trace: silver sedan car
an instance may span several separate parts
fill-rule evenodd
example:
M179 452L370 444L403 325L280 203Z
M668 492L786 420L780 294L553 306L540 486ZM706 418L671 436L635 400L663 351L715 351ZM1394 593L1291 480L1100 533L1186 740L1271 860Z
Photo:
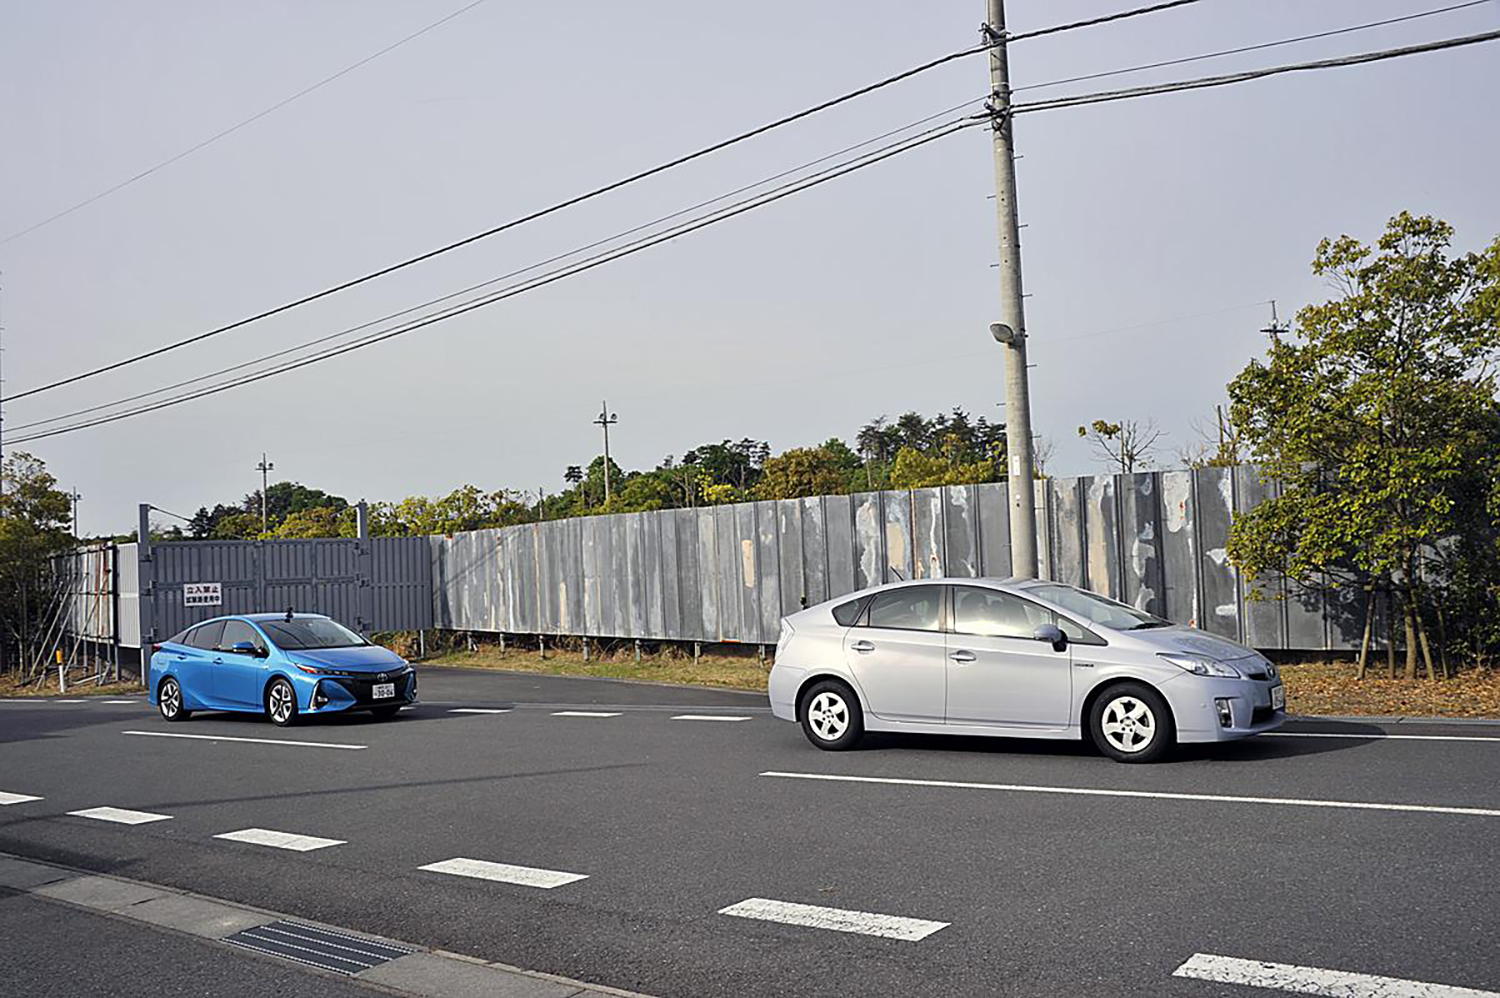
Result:
M1107 756L1126 763L1158 760L1178 742L1214 742L1240 738L1277 728L1285 719L1285 691L1274 665L1252 649L1071 586L1041 580L953 579L908 581L872 588L785 617L768 685L774 716L799 722L813 745L832 750L852 748L866 730L1090 740Z

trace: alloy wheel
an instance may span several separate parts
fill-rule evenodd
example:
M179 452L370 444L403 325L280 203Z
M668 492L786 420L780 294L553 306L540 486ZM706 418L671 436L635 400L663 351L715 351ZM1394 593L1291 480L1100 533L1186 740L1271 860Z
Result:
M1111 700L1103 710L1101 727L1105 739L1119 752L1132 754L1145 750L1156 737L1157 727L1155 715L1145 701L1135 696L1124 695Z
M269 696L269 711L272 718L277 724L285 724L292 715L294 708L293 693L289 685L284 682L277 682L272 686Z
M829 741L835 741L847 731L850 721L850 712L847 704L841 696L834 692L826 690L817 694L809 704L807 717L812 728L819 738Z
M182 708L182 698L180 686L174 680L168 680L163 686L160 693L159 704L161 712L166 719L170 720L176 717Z

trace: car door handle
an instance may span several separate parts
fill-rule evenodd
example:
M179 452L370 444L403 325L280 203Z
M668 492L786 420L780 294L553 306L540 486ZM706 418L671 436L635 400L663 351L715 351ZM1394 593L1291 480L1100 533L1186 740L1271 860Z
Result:
M213 659L214 664L223 664L223 660L221 656L216 655Z
M862 653L867 653L875 650L875 646L872 642L865 640L860 640L855 642L850 646L854 651Z
M965 650L959 650L951 653L949 657L954 661L960 663L970 663L976 660L976 656L972 652Z

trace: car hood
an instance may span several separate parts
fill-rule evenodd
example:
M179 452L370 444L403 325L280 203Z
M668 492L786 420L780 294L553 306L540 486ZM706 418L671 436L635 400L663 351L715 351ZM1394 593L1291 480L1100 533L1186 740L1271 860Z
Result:
M287 655L294 663L299 662L311 666L357 672L371 672L394 671L404 667L405 661L392 651L377 645L367 645L344 648L316 649L288 651Z
M1160 652L1193 654L1228 663L1259 656L1254 650L1231 640L1219 637L1193 627L1179 625L1171 627L1124 632L1132 638L1153 646Z

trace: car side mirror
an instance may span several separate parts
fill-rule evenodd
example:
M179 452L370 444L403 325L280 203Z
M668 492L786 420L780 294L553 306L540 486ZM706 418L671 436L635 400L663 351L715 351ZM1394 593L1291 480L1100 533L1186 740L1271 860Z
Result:
M230 647L229 651L239 654L245 654L257 657L263 657L267 653L253 642L245 641L235 643Z
M1033 632L1033 636L1036 640L1050 643L1055 651L1060 652L1064 651L1068 645L1067 637L1056 624L1038 624Z

